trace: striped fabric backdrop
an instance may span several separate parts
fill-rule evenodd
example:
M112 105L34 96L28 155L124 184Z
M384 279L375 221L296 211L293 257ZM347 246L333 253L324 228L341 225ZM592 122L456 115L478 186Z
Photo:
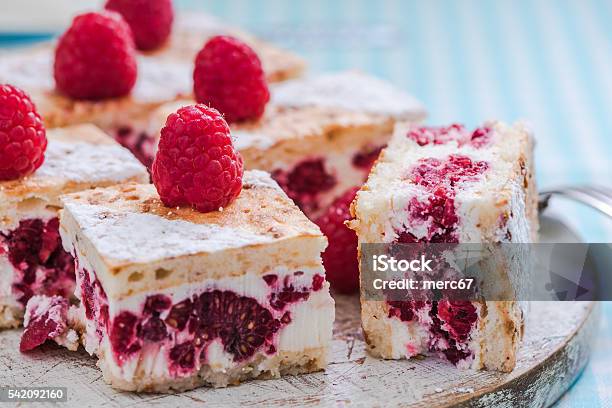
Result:
M542 1L514 0L500 1L310 0L306 1L264 0L178 0L181 7L204 10L251 31L268 40L298 52L307 59L312 73L355 68L386 78L416 96L425 103L430 113L429 124L457 122L473 125L494 118L506 121L525 120L532 125L537 139L536 162L539 187L592 182L612 185L612 1ZM558 406L612 406L612 348L611 305L605 304L600 337L590 364L575 386L559 401ZM612 242L612 222L588 209L560 200L553 203L551 211L563 218L589 242Z

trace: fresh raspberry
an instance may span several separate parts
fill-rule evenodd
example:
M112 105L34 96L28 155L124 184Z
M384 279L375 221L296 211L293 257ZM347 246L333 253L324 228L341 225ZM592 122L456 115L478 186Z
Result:
M227 36L216 36L209 40L196 57L194 75L194 91L197 101L211 106L222 112L229 123L247 120L255 120L263 115L266 103L270 100L269 90L260 60L254 51L247 45L235 38Z
M201 212L210 212L226 206L237 197L242 188L243 162L241 155L234 148L227 123L218 111L204 105L185 106L169 116L162 130L158 150L152 168L152 179L163 202L168 206L190 205Z
M170 34L174 17L172 2L171 0L108 0L105 7L106 9L115 11L121 14L131 28L137 48L141 50L152 50L160 47L166 42Z
M107 11L97 13L88 13L76 16L70 27L60 38L55 52L54 73L55 81L59 90L74 98L96 100L124 96L130 92L136 82L137 70L134 42L130 28L118 13Z
M350 189L334 201L324 214L315 221L322 231L328 238L329 244L322 256L327 278L333 288L342 293L353 293L359 289L359 274L357 248L357 237L355 232L347 227L344 223L351 218L349 207L359 188L355 187Z
M13 180L31 174L42 165L47 144L46 131L40 116L37 112L35 106L27 94L14 86L0 84L0 180Z

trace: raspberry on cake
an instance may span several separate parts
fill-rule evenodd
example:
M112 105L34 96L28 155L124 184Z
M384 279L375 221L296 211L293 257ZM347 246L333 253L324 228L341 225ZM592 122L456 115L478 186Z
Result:
M83 337L86 350L97 357L106 380L115 388L140 391L182 391L203 385L224 386L245 380L316 371L324 368L331 338L335 307L325 280L320 255L327 241L318 228L303 215L266 172L245 171L243 189L238 198L221 211L201 213L187 207L171 208L164 206L152 185L120 186L93 190L64 196L60 230L64 246L77 259L77 296L81 301L80 313L84 329Z
M38 113L29 96L19 88L5 84L0 84L0 181L17 179L32 173L41 166L44 160L44 153L47 145L46 130Z
M68 30L59 38L55 53L53 73L57 89L70 98L79 99L100 100L125 96L129 94L135 84L137 76L137 66L133 36L129 26L118 13L106 11L104 12L91 12L76 16Z
M46 130L48 142L43 163L33 174L21 179L0 182L0 328L14 327L20 324L26 303L34 295L57 295L67 297L73 294L75 277L72 257L62 250L59 233L58 211L61 206L58 196L67 193L125 182L148 182L148 174L145 168L125 149L100 130L89 124L70 127Z
M132 31L136 45L141 50L152 50L160 47L166 42L171 32L174 13L171 0L108 0L104 8L120 13L129 25Z
M354 219L349 225L357 232L359 245L370 243L490 243L505 242L528 243L537 241L537 196L534 183L531 133L521 124L510 126L497 122L491 122L471 132L460 125L435 128L398 125L391 141L372 170L367 182L358 193L352 207ZM362 324L369 349L374 355L389 359L408 358L418 354L436 354L444 357L459 367L512 371L523 330L523 313L518 301L432 301L422 302L367 300L362 289Z
M209 105L223 113L228 123L251 120L255 121L261 117L270 97L269 91L260 60L255 52L247 44L231 36L215 36L207 42L196 58L194 73L194 94L198 103Z
M262 118L256 121L230 124L235 146L243 157L245 169L260 169L270 172L274 178L310 219L314 219L323 214L332 202L348 190L363 183L380 150L390 138L395 121L420 122L426 116L424 108L418 101L384 81L356 72L349 71L290 81L270 86L271 99ZM149 133L158 135L168 116L182 106L192 104L192 101L184 100L167 104L159 108L151 117Z
M215 109L204 105L193 105L181 108L169 116L163 129L157 153L152 166L152 179L165 205L170 206L189 205L201 212L215 211L228 205L238 196L242 188L243 162L241 155L234 148L228 126L222 115Z
M48 43L31 49L5 53L0 60L0 83L10 83L20 87L31 95L47 127L58 127L82 123L92 123L112 134L139 158L151 157L151 137L146 132L150 112L165 103L181 98L190 97L193 93L193 73L195 57L207 39L216 35L232 35L251 45L261 60L268 82L278 82L301 75L305 65L301 59L293 54L275 47L206 15L192 12L176 15L172 34L164 47L149 53L137 53L136 58L138 72L135 84L129 95L123 97L93 101L73 99L56 90L53 73L55 43Z

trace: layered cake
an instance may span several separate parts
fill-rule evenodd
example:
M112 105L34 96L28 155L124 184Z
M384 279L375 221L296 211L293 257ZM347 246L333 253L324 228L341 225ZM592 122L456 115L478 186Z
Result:
M311 219L315 219L337 198L353 187L360 186L365 180L372 164L392 134L395 122L400 120L415 123L422 121L426 115L424 108L417 100L384 81L358 72L350 71L288 81L270 86L271 99L262 118L256 121L230 124L235 145L244 159L245 168L268 170L284 190ZM145 158L145 162L151 163L159 133L169 115L182 106L194 103L188 99L167 104L156 111L149 122L148 134L153 135L152 143L141 145L137 156Z
M472 131L458 124L444 127L398 126L388 147L383 152L353 204L352 211L355 218L350 225L357 232L359 245L370 243L528 243L537 241L537 199L534 182L532 154L533 143L530 132L520 124L512 126L492 121ZM419 301L375 300L365 296L362 287L362 324L369 349L374 355L390 359L408 358L421 354L439 355L460 367L509 371L513 369L523 330L523 313L518 301L510 300L499 301L435 300Z
M148 174L145 167L140 164L128 150L122 147L99 129L91 125L79 125L71 127L51 129L46 132L48 141L43 164L32 174L23 178L7 181L0 181L0 328L14 327L20 324L26 303L33 295L56 295L67 297L73 293L75 277L72 257L62 249L59 234L58 210L62 207L58 196L68 193L126 182L147 182Z
M218 34L232 34L251 44L261 58L269 82L280 81L301 75L305 63L295 55L279 49L206 15L197 13L176 15L173 31L167 44L156 51L136 54L138 69L136 84L128 96L94 101L70 98L56 89L53 74L55 44L49 43L23 51L3 53L0 59L0 83L11 83L28 92L36 104L40 113L48 127L57 127L80 123L92 123L117 136L118 140L129 146L138 145L145 123L145 117L155 108L166 102L191 95L193 91L193 73L195 56L208 37Z
M202 213L187 207L165 207L153 185L121 186L78 193L64 197L60 231L64 246L75 258L77 267L77 296L81 301L81 309L66 312L63 304L47 300L32 308L33 321L38 316L57 316L50 335L65 343L71 328L82 333L82 341L87 351L97 356L106 380L114 387L125 390L154 391L187 390L201 385L224 386L249 379L274 377L320 370L325 367L334 316L334 302L330 296L320 256L327 242L318 228L305 217L266 172L244 172L242 193L221 211ZM43 308L50 305L55 309L54 314Z

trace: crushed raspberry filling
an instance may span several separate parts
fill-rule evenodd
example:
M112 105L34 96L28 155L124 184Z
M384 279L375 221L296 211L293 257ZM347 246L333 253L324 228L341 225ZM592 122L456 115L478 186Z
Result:
M155 154L155 138L144 131L139 132L129 126L121 126L114 133L114 137L122 146L126 148L144 165L150 170Z
M0 233L0 247L7 255L9 260L17 272L13 284L13 290L18 297L18 301L25 306L30 298L35 295L70 297L74 291L75 282L74 263L72 256L63 250L59 233L59 221L57 217L46 221L39 219L32 219L22 220L17 228L7 233Z
M404 322L417 322L427 326L429 332L428 351L445 356L447 360L456 365L462 360L468 359L472 355L465 343L470 340L470 334L477 322L478 316L476 307L470 301L450 301L443 300L439 301L388 301L389 309L388 318L397 318ZM421 309L426 313L418 313Z
M459 219L455 210L455 191L463 183L476 181L489 167L485 161L473 161L468 157L460 155L451 155L444 159L428 158L420 160L409 172L408 178L412 183L424 187L428 196L425 200L411 199L407 207L412 222L429 222L427 236L420 238L408 231L399 232L397 242L404 243L430 242L435 243L458 243L456 230ZM444 355L449 361L455 364L470 357L471 353L467 348L466 344L478 318L476 307L470 301L386 301L389 307L388 318L397 318L405 322L418 322L429 327L429 351ZM417 313L422 309L429 309L427 313Z
M321 193L331 190L337 183L336 177L328 172L325 167L324 159L320 158L315 158L300 162L291 171L275 170L271 175L279 184L291 199L304 211L308 214L318 209L319 205L316 197Z
M46 296L34 296L28 304L26 312L25 323L25 329L22 335L20 343L20 351L24 352L32 350L41 345L47 341L63 334L67 327L69 303L67 299L59 296L48 297Z
M411 199L408 205L408 211L413 222L430 222L427 237L420 239L405 230L399 234L398 242L404 243L425 242L458 242L455 232L458 221L455 209L455 190L460 183L476 181L488 168L488 163L481 161L472 161L469 157L460 155L450 155L444 160L433 158L422 159L413 167L408 176L409 180L413 183L424 187L428 194L427 200L420 200L415 197Z
M385 146L381 146L373 147L370 146L358 152L353 156L352 161L353 166L359 168L364 169L369 171L378 157L380 153Z
M234 362L241 362L249 359L258 352L275 353L276 332L293 321L289 305L307 300L312 292L318 291L323 287L324 279L322 275L314 275L311 280L302 277L304 273L300 271L280 279L274 273L262 277L270 289L268 297L269 305L262 304L255 299L227 290L209 290L173 304L171 297L161 294L150 295L144 302L140 314L133 311L122 311L105 325L116 361L121 365L130 359L134 354L151 346L161 347L160 342L164 343L171 371L176 375L190 373L206 361L207 348L213 341L220 341L224 351L231 355ZM84 273L81 288L86 314L89 307L95 303L86 299L99 297L103 292L95 289L98 284L96 279L92 285L88 273ZM97 299L97 305L107 305L106 299Z
M445 144L451 141L456 141L461 146L469 144L477 148L483 147L490 141L491 135L491 129L487 126L476 128L471 134L462 124L452 124L448 126L438 127L419 127L413 128L408 131L407 136L421 146L431 144L438 145Z

